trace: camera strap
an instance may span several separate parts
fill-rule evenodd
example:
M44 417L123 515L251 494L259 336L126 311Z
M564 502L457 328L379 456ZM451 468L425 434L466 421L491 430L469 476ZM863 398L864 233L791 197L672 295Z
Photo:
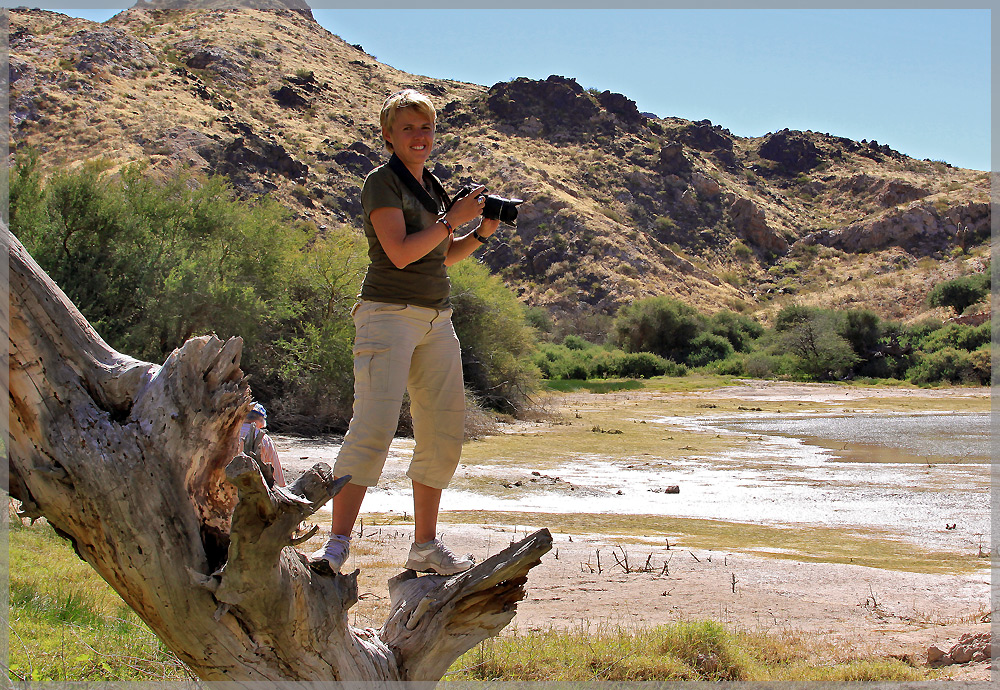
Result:
M429 183L444 204L443 208L439 205L439 201L433 198L421 182L416 179L397 156L393 154L387 164L399 178L416 197L427 211L435 215L442 213L451 206L451 200L441 184L435 176L424 168L423 172L424 181Z

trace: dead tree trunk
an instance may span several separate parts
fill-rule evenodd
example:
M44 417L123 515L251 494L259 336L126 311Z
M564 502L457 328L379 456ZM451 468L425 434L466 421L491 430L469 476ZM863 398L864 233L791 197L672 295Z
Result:
M316 465L283 494L269 490L255 465L237 452L238 429L251 396L239 366L242 340L205 337L191 339L159 366L126 357L107 345L5 227L2 240L10 246L10 442L9 453L10 491L27 517L45 517L193 671L204 680L265 681L290 680L438 680L458 656L511 621L528 572L551 546L551 536L544 529L456 577L400 575L389 584L394 608L381 630L358 630L348 625L348 610L357 600L356 574L331 576L314 572L291 544L295 525L326 503L340 488L325 463Z

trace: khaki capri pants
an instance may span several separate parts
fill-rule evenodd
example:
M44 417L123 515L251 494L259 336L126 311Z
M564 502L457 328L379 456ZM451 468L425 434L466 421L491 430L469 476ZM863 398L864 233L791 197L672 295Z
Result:
M448 485L459 463L464 435L465 398L460 345L451 320L452 311L363 300L355 306L353 314L356 330L354 353L355 392L353 414L345 440L334 466L335 477L351 475L351 484L374 487L380 477L398 422L404 391L409 391L415 446L407 476L414 481L441 490Z

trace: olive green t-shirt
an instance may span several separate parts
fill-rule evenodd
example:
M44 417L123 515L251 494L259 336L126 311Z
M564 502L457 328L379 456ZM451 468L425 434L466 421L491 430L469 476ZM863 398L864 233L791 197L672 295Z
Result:
M400 208L403 212L407 234L418 232L432 225L438 216L426 210L417 198L386 164L370 172L363 185L361 195L364 219L364 232L368 242L370 263L362 287L360 298L368 300L441 309L450 307L450 283L444 262L449 244L448 237L425 256L401 269L397 268L386 255L371 223L370 215L373 210L385 207Z

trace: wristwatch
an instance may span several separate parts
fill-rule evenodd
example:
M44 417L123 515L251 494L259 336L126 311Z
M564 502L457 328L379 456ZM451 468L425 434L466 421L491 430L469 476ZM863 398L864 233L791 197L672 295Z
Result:
M475 230L471 233L474 238L482 244L486 244L490 238L489 236L483 236L478 233L479 232Z

